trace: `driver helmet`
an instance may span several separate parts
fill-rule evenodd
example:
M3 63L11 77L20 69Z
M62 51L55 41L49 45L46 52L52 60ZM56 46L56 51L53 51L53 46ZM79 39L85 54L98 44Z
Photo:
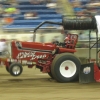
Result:
M70 37L65 37L64 42L66 43L70 43L69 38Z

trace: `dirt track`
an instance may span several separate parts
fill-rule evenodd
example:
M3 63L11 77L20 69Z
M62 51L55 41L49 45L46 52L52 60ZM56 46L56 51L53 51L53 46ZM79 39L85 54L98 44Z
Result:
M75 83L59 83L51 79L50 78L47 74L43 74L39 72L39 70L34 68L32 69L24 68L23 74L21 76L17 77L13 77L8 73L6 71L4 67L0 68L0 100L100 100L100 83L85 84L81 84L77 82Z

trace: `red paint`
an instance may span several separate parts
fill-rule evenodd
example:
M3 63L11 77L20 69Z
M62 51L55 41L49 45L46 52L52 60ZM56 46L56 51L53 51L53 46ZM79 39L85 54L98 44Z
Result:
M66 53L68 52L73 53L77 51L73 49L60 48L59 49L59 53Z
M67 65L65 68L65 70L68 70L69 69Z
M77 42L78 36L79 35L73 34L67 34L66 39L64 41L65 45L64 47L58 46L52 43L46 43L34 42L30 42L16 41L12 41L11 44L12 55L11 56L12 59L16 59L16 60L21 62L21 64L23 60L34 62L37 64L28 65L28 68L32 68L34 65L38 65L38 68L42 69L42 72L50 72L50 70L51 64L56 55L57 54L64 53L72 53L76 52L75 47ZM7 66L11 65L10 64L6 59L5 64ZM34 51L35 49L35 53ZM52 53L53 51L53 55ZM55 53L56 51L56 54Z
M100 82L100 71L97 64L94 64L94 78L96 82Z

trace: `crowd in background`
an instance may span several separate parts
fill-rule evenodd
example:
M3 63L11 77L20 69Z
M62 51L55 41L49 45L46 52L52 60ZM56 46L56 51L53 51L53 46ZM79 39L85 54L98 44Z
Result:
M46 7L52 8L56 8L56 10L57 12L65 15L78 14L78 15L81 14L94 14L92 15L99 14L100 12L100 2L97 0L26 0L28 1L32 4L36 4L34 5L41 4L45 4L48 6ZM17 5L22 1L18 0L0 0L0 19L4 18L3 19L3 24L11 24L16 17L17 19L17 15L20 14L20 9L17 9L16 6ZM24 16L26 20L27 19L38 18L38 13L36 12L26 12ZM7 8L6 6L6 9L3 5L3 4L7 5L11 5L11 6Z
M59 1L59 5L60 5L62 9L63 7L64 12L66 15L71 14L99 14L100 12L100 1L98 0L56 0Z
M82 0L85 2L79 2L78 4L74 4L74 8L73 6L75 12L77 13L90 14L96 15L94 14L99 14L100 8L100 2L99 2L96 0Z
M100 14L100 4L99 0L26 0L28 1L32 4L34 5L35 3L35 5L42 4L46 4L46 6L50 8L50 9L55 8L57 12L62 14L63 15L76 14L80 15L81 14L90 14L94 15L96 14ZM16 5L20 5L18 4L22 1L20 0L0 0L0 21L3 25L6 24L12 24L15 18L16 19L17 17L20 13L20 9L18 9L17 10ZM39 18L38 17L38 13L36 12L27 12L24 14L24 18L27 19ZM8 5L12 5L10 6L5 8L3 5L3 4ZM82 36L83 39L87 37L83 36ZM59 37L55 36L54 39ZM83 35L82 33L79 35Z
M20 13L20 9L16 8L16 4L17 5L21 3L21 0L1 0L0 3L0 23L1 21L3 25L6 24L12 24L15 18L16 19ZM26 1L31 2L29 3L34 5L43 4L47 4L45 5L49 4L53 3L51 4L56 3L52 0L28 0ZM31 11L29 11L24 14L24 19L31 19L38 18L38 13L34 11L29 12ZM8 7L6 7L2 5L11 5Z

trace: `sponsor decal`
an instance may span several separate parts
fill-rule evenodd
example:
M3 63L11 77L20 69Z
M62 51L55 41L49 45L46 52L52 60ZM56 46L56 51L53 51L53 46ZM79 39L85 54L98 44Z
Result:
M44 59L46 56L46 54L36 54L36 52L22 52L18 53L18 54L16 58L19 59L26 58L30 58L31 56L31 59L29 60L40 59L38 58Z
M84 74L89 74L91 72L91 68L87 66L87 67L84 68L83 71Z

